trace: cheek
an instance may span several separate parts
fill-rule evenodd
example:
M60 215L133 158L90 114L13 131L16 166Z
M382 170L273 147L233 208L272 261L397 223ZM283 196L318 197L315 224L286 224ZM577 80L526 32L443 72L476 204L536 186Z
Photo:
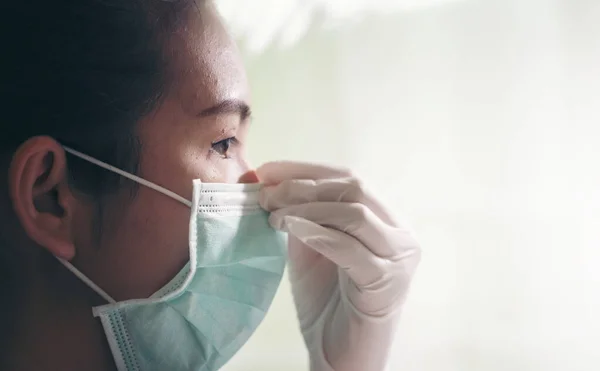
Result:
M203 182L212 183L236 183L243 174L247 173L250 169L245 155L236 153L232 158L226 159L215 153L211 153L209 148L205 148L192 144L182 144L175 150L163 151L161 156L154 155L145 157L147 161L143 161L141 174L143 178L158 184L188 199L192 198L193 179L199 179Z
M148 297L165 285L177 274L189 260L189 247L188 242L190 209L180 203L152 190L143 189L112 231L101 247L102 257L99 262L106 289L117 300L123 300Z

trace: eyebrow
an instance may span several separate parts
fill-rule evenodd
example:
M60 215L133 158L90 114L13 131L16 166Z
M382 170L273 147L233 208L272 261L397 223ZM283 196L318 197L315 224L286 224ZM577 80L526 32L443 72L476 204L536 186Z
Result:
M205 117L217 115L232 114L239 114L242 120L248 119L251 115L251 109L249 105L242 100L234 99L229 99L221 102L200 112L199 117Z

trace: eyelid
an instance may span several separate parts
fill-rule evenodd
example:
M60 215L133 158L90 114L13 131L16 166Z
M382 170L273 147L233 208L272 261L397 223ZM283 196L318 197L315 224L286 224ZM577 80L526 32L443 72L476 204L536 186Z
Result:
M225 159L232 158L229 154L231 151L233 149L240 146L240 142L238 138L234 136L211 143L210 153L215 153ZM214 148L220 145L227 145L223 152L218 150Z
M219 144L226 141L231 141L231 143L239 144L239 139L235 136L231 136L229 137L212 142L211 145L212 146Z

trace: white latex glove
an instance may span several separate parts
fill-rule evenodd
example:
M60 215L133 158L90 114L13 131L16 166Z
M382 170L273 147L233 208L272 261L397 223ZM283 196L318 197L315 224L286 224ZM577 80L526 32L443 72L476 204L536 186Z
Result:
M385 371L396 330L401 308L405 300L411 279L420 259L420 247L408 230L399 226L378 202L366 192L363 185L347 171L318 165L283 162L267 163L257 170L258 178L267 185L261 193L261 206L271 212L270 223L274 228L289 232L290 279L301 328L309 353L312 371Z

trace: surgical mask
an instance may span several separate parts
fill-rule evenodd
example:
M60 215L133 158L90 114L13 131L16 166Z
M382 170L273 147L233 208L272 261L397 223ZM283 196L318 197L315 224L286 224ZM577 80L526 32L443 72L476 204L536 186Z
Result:
M67 261L60 260L65 266L111 304L93 308L93 315L100 318L119 371L180 371L217 371L243 346L262 321L276 293L284 271L286 256L285 249L286 237L269 226L267 213L258 206L259 184L222 184L193 182L193 200L189 201L168 190L69 148L64 148L69 153L149 187L177 200L191 208L189 240L189 262L173 280L149 298L117 302Z

